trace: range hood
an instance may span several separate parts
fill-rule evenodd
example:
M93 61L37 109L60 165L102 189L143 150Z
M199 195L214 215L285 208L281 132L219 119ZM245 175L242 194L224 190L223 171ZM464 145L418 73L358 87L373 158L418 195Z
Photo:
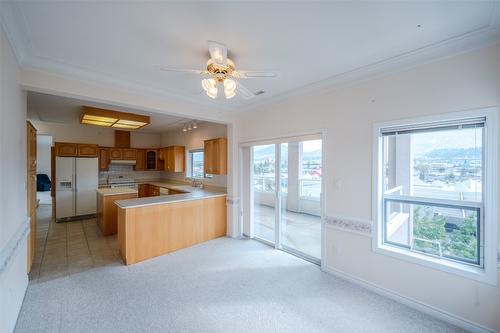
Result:
M136 165L136 160L112 160L114 159L110 160L110 164L114 164L129 165Z

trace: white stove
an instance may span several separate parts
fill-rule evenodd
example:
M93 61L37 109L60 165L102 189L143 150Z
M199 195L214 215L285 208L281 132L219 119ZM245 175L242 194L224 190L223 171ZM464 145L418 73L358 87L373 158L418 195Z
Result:
M137 188L137 184L132 174L111 174L109 175L108 176L108 186L112 188L119 187L126 187Z

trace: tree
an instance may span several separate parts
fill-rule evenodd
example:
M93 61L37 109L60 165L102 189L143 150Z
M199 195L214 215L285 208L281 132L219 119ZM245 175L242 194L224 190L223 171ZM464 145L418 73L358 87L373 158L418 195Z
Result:
M423 206L418 205L414 209L413 213L414 217L413 233L415 237L424 239L429 240L441 240L445 234L445 230L444 226L446 221L444 217L440 215L433 215L432 209L427 206L423 213L422 210Z

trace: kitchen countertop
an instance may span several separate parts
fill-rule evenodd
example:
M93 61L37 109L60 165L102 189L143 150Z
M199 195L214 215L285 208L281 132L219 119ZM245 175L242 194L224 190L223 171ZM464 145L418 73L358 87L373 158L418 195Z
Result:
M145 183L178 191L187 192L180 194L164 195L149 197L138 198L134 199L118 200L114 203L121 208L131 208L170 203L203 199L206 198L217 197L226 195L225 191L202 189L188 185L174 183L161 181L153 181L149 182L143 182ZM137 190L129 189L133 191ZM125 192L128 193L133 193L131 192Z
M138 193L138 190L132 188L124 187L116 187L114 188L100 188L96 190L98 194L100 194L104 196L115 195Z

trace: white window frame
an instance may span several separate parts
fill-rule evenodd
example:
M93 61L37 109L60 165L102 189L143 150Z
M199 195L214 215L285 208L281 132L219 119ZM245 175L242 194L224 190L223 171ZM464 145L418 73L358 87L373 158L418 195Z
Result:
M193 172L193 158L192 154L195 153L199 152L203 152L203 157L204 161L205 159L204 149L202 148L198 149L193 149L188 151L188 164L187 173L186 177L189 179L209 179L212 177L207 177L207 174L204 173L203 177L194 177Z
M464 277L497 286L497 250L498 242L497 225L498 181L497 177L498 169L498 108L493 108L482 109L409 119L373 124L373 157L372 216L373 220L372 247L374 252ZM451 121L478 117L485 117L484 136L484 154L483 159L484 163L483 186L483 222L482 227L484 231L483 246L483 265L480 267L418 253L406 249L384 244L383 225L383 197L382 193L383 187L383 139L380 129L397 126L425 124L434 122Z

